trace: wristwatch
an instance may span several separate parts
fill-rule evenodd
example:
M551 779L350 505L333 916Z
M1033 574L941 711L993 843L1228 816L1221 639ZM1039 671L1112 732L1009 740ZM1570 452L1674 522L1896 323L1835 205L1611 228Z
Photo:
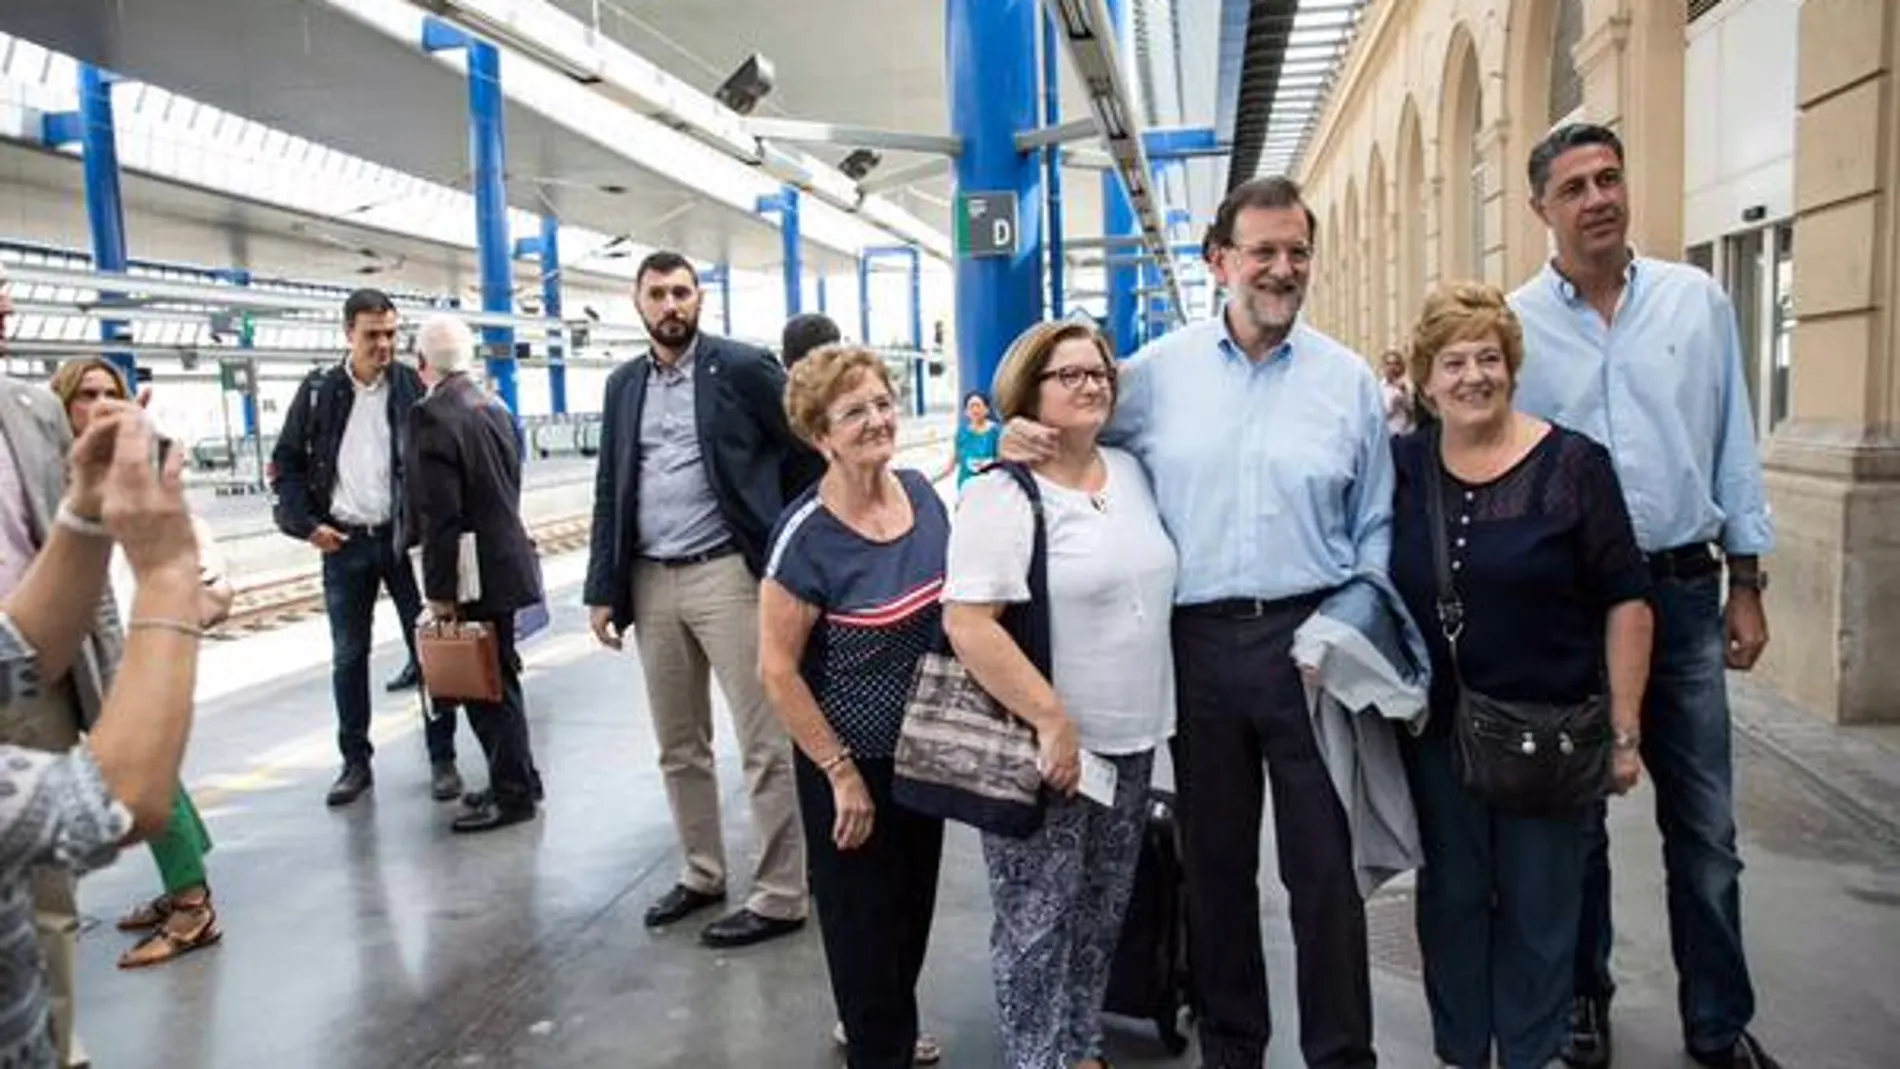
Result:
M1759 592L1765 591L1769 584L1769 576L1765 571L1757 570L1752 572L1744 573L1730 572L1728 579L1728 585L1732 588L1750 589Z
M1640 745L1641 737L1639 733L1631 732L1617 731L1614 736L1613 746L1616 751L1629 751L1637 749Z

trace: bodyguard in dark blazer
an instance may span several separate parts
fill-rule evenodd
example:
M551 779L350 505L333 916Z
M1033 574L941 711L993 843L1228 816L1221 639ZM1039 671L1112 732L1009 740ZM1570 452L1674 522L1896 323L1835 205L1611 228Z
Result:
M395 605L409 649L409 664L386 688L393 691L416 685L417 674L412 626L422 609L412 571L401 553L405 475L403 441L408 413L425 389L416 371L394 360L400 316L389 296L372 288L353 292L344 304L345 330L352 350L340 363L307 375L293 398L272 458L275 523L284 534L315 546L321 552L326 609L333 637L332 678L343 770L325 800L330 806L348 805L373 785L371 769L369 665L375 605L380 589L386 587ZM433 796L441 802L459 797L463 787L455 766L453 709L446 708L425 726Z
M468 328L456 318L438 317L425 322L417 336L424 376L434 383L428 395L409 412L406 440L408 469L407 528L420 551L423 589L432 618L490 623L497 634L503 697L499 703L466 702L467 715L488 759L490 784L452 824L454 832L488 831L533 818L538 782L530 749L515 635L515 612L543 599L537 555L520 517L520 458L511 415L466 374L473 362L474 340ZM481 587L477 599L461 601L458 568L460 541L472 532Z
M804 854L787 736L767 705L758 674L758 584L770 531L783 507L821 467L788 428L784 405L785 371L768 352L698 331L699 281L691 264L676 253L656 252L641 263L634 297L653 344L650 352L615 370L606 383L586 598L597 640L616 650L631 627L638 645L669 801L686 860L678 881L646 914L647 925L661 928L726 899L727 875L714 756L708 669L716 677L730 710L745 769L759 854L745 906L705 928L701 941L720 947L750 944L801 928L807 912Z

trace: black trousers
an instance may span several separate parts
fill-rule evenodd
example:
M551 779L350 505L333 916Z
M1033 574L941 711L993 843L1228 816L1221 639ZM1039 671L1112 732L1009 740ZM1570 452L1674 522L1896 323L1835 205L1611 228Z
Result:
M1355 881L1348 823L1314 741L1301 679L1289 656L1293 633L1317 605L1316 597L1267 603L1260 615L1246 620L1177 610L1173 623L1179 723L1173 748L1186 868L1190 964L1201 1008L1199 1028L1205 1066L1259 1068L1271 1035L1257 877L1266 773L1270 773L1281 881L1287 888L1296 949L1302 1053L1311 1069L1365 1069L1374 1065L1365 909Z
M338 719L338 747L346 764L369 765L373 750L369 737L372 709L369 670L375 609L380 589L387 589L398 614L411 665L415 663L414 623L421 613L422 600L407 559L394 547L388 524L378 528L348 528L349 539L340 549L321 558L326 611L333 644L332 680L334 701ZM444 704L434 718L425 721L425 739L430 762L454 762L455 706Z
M520 678L522 665L516 646L514 618L511 614L501 619L489 619L497 634L502 684L502 701L495 703L467 701L463 707L487 759L490 786L496 807L505 810L532 809L538 777L532 756L525 714L525 697Z
M849 1042L847 1056L848 1069L909 1069L920 1024L915 991L927 948L936 897L943 833L942 822L904 809L892 799L893 760L858 758L857 765L876 809L871 838L853 851L839 851L832 838L835 809L829 778L800 752L794 762L812 886L835 1002Z

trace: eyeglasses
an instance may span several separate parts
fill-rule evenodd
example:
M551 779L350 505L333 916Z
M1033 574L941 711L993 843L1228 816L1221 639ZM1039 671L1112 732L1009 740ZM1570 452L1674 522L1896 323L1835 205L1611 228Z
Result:
M1284 256L1290 264L1297 267L1307 265L1312 259L1313 251L1310 245L1299 244L1283 247L1271 244L1264 244L1245 248L1235 247L1235 251L1255 266L1264 268L1273 264Z
M827 421L834 428L850 428L860 426L874 418L883 421L894 417L896 409L893 399L887 395L868 402L854 405L839 412L827 414Z
M1078 365L1073 365L1044 372L1038 376L1038 381L1056 380L1065 388L1071 391L1081 390L1084 381L1099 387L1110 388L1118 377L1115 371L1106 367L1086 367Z

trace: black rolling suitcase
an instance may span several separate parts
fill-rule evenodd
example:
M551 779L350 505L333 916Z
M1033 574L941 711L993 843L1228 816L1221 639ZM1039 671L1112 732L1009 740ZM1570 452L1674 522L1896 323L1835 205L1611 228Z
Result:
M1187 962L1185 885L1179 832L1172 793L1151 790L1136 878L1111 970L1104 1008L1109 1013L1153 1022L1168 1053L1179 1056L1186 1048L1187 1040L1181 1029L1184 1012L1192 1007Z

